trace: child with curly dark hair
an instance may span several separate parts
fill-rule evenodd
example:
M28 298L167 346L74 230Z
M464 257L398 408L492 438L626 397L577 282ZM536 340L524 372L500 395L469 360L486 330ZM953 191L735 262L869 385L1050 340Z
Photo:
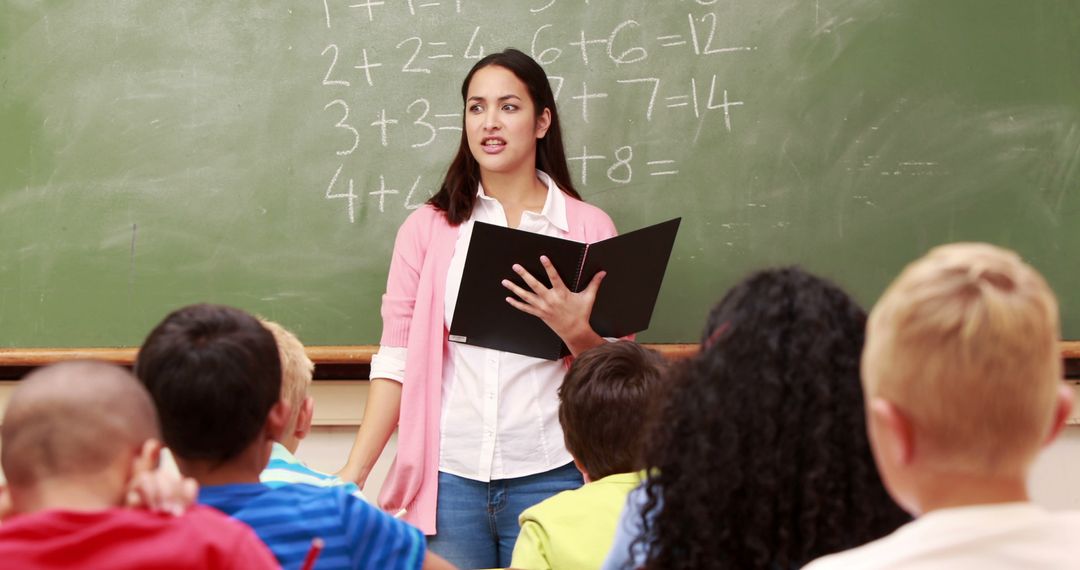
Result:
M734 287L709 314L700 353L681 370L671 387L670 395L656 410L645 460L656 470L644 486L631 494L615 544L603 568L690 569L730 568L784 570L800 566L824 554L840 551L882 537L910 519L887 495L876 471L865 430L859 360L864 338L865 312L837 286L794 267L757 272Z

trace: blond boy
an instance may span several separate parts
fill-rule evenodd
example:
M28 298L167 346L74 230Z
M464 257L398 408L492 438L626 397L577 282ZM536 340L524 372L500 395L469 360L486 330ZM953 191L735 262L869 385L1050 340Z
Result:
M314 409L314 399L308 392L313 377L314 365L297 337L279 324L271 321L261 320L261 324L273 334L278 350L282 371L281 398L289 404L290 413L281 440L274 443L269 463L260 476L260 481L271 487L299 483L324 487L345 486L351 494L363 499L363 494L355 483L344 481L336 476L313 470L294 456L301 440L310 433Z
M885 485L897 503L919 517L887 537L850 551L822 558L808 567L814 570L908 568L1067 568L1080 564L1080 512L1051 513L1031 503L1026 488L1029 468L1038 452L1059 433L1071 408L1071 394L1062 381L1057 302L1043 278L1014 253L988 244L956 244L940 247L908 266L885 293L870 315L862 366L870 440Z

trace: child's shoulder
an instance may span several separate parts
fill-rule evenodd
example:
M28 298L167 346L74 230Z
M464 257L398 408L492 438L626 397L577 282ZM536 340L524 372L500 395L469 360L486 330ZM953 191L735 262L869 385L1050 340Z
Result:
M587 498L591 495L589 487L590 484L586 484L581 487L560 492L526 509L519 517L519 523L523 525L525 521L531 520L540 523L567 518L575 518L584 513L588 513L590 509Z
M254 484L245 483L210 486L200 489L199 502L213 507L235 516L236 512L269 509L296 509L306 511L322 509L343 502L348 493L343 487L322 487L304 484L287 484L279 486L271 486L261 483Z
M393 520L390 515L355 494L349 485L329 486L320 486L298 483L284 485L272 488L264 495L269 502L294 505L296 510L308 516L328 515L332 513L342 516L346 520L364 519L377 520L385 518Z
M318 502L343 503L350 502L352 498L345 486L322 486L303 483L292 483L278 486L268 487L265 496L273 500L288 500L302 504L313 501Z
M621 511L629 496L641 483L643 474L634 472L611 475L602 479L587 483L575 489L563 491L527 509L521 515L520 522L527 520L550 520L572 519L581 516L591 516L595 513L617 513Z

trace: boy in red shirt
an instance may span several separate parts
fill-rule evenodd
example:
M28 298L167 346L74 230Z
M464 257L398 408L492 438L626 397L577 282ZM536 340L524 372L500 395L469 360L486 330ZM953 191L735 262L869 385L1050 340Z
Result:
M0 510L6 519L0 527L0 557L5 567L28 569L61 568L159 569L186 568L278 568L275 558L249 527L209 508L198 506L185 510L197 492L192 481L168 481L154 472L161 447L157 416L147 391L127 370L108 364L87 361L57 364L34 371L20 382L7 406L0 434L3 442L0 459L8 484L0 491ZM145 508L125 508L142 503L169 512L153 512Z

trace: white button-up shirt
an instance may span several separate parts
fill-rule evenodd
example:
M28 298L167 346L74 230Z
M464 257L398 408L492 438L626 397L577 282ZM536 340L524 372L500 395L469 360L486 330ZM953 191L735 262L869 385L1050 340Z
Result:
M479 481L520 477L547 471L571 462L573 458L566 449L558 416L558 390L566 371L562 361L552 361L451 342L443 372L440 459L440 471ZM481 186L470 219L461 225L447 277L444 318L448 329L452 320L474 223L478 221L506 227L508 223L502 205L495 199L486 195ZM563 238L568 235L564 195L546 174L538 171L537 175L549 188L541 213L524 211L517 229ZM406 348L382 346L372 361L371 377L402 381Z

